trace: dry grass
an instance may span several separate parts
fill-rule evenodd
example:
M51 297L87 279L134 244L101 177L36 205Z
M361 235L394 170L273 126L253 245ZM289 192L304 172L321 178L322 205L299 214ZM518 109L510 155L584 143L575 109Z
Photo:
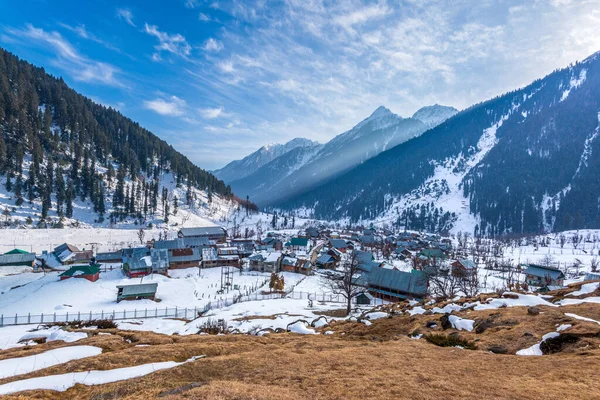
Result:
M385 307L395 316L374 320L370 326L359 322L335 321L319 330L333 330L335 335L315 335L274 334L263 337L240 335L210 336L169 336L148 332L109 331L112 336L94 336L71 345L89 344L103 347L103 354L88 359L76 360L27 375L31 377L95 369L102 370L169 360L182 361L197 355L207 355L203 359L136 379L98 386L77 385L65 392L35 391L17 394L12 398L67 399L218 399L263 400L396 398L421 400L446 399L597 399L597 374L600 363L600 325L567 317L563 313L572 313L600 321L600 307L596 304L584 304L561 307L539 307L540 313L532 316L525 307L455 313L461 317L475 320L477 329L472 332L441 328L440 314L410 316L401 312L408 308L404 303ZM522 357L513 355L516 351L538 343L545 334L554 331L560 324L572 324L566 332L572 340L558 348L558 353L539 357ZM424 340L412 340L407 336L421 333L448 336L457 335L476 346L478 350L465 350L449 347L438 347ZM0 352L0 359L28 355L69 344L55 342ZM23 378L0 379L0 384ZM243 319L270 318L262 316L250 316ZM149 344L149 347L135 347L136 344ZM325 315L337 315L338 309ZM560 296L578 288L574 286Z

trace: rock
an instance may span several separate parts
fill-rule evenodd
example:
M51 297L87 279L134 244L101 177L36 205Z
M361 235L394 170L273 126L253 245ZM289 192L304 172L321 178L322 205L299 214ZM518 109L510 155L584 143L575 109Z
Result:
M528 307L527 311L529 315L538 315L540 314L540 310L539 307L535 306L531 306L529 307Z
M443 330L449 329L452 328L452 325L449 319L450 314L444 314L440 319L441 326Z
M493 353L498 354L507 354L508 352L508 351L505 346L499 345L490 345L487 350Z
M519 299L519 296L517 294L511 293L505 293L501 296L504 298L509 299Z
M556 337L547 339L540 343L540 349L544 355L556 353L561 352L567 345L575 343L579 341L579 337L577 335L569 333L563 333Z
M426 322L426 327L428 328L432 328L436 326L437 326L438 322L433 320L431 320Z

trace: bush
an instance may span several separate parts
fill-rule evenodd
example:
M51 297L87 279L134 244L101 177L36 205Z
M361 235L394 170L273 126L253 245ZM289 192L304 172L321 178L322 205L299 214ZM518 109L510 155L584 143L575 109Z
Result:
M199 333L204 333L216 335L217 334L223 334L228 333L227 323L224 319L214 320L209 318L199 326Z
M98 319L94 320L78 320L66 322L59 322L47 324L45 325L50 326L70 327L75 329L79 329L89 327L97 327L97 329L117 329L117 324L113 320L109 319Z
M454 347L459 346L465 349L476 350L476 346L471 342L456 335L447 335L449 336L438 334L429 334L424 337L428 342L441 347Z

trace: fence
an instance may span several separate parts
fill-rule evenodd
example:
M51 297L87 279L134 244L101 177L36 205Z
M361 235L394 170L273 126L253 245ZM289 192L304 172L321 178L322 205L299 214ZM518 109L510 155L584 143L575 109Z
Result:
M13 325L46 324L61 322L86 321L105 319L118 320L164 318L180 318L188 320L194 319L211 310L225 308L237 303L285 298L297 300L311 300L317 302L346 303L344 295L335 294L300 292L293 292L287 293L269 293L265 294L255 293L247 295L240 295L232 298L218 299L210 301L202 307L173 307L126 310L114 310L95 312L77 312L60 314L54 313L47 314L5 315L0 315L0 327ZM385 303L380 299L374 299L376 305Z

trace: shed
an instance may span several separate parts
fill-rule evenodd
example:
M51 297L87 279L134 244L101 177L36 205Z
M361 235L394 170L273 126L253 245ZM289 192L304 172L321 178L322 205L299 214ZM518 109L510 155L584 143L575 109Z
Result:
M115 251L111 252L107 252L97 253L95 258L96 262L103 263L118 263L122 261L122 252L120 251Z
M125 285L117 285L117 303L123 300L133 300L146 299L155 300L157 289L158 283L141 283L143 284Z
M26 266L33 267L36 259L36 253L18 253L8 254L0 255L0 266Z
M364 293L359 293L356 297L355 295L355 300L356 304L361 305L369 305L371 304L372 296L368 295L369 294L362 292Z
M81 278L86 279L91 282L96 282L99 278L100 271L99 264L91 264L93 265L88 265L74 266L59 275L61 281L71 278Z
M565 278L563 272L555 268L532 264L528 264L524 272L526 276L525 280L528 285L535 286L562 286Z

